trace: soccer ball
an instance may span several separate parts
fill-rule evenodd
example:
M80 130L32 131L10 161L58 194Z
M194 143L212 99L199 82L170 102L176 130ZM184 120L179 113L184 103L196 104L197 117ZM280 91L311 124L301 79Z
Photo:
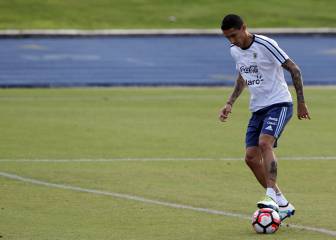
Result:
M279 214L274 210L269 208L263 208L255 211L252 217L252 225L254 229L257 233L273 233L277 231L280 225L281 221Z

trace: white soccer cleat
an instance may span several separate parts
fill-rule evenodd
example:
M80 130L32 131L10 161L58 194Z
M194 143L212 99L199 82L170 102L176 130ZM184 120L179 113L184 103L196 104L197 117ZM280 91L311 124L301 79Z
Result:
M279 214L282 222L285 219L290 217L295 214L295 209L293 205L289 203L285 206L279 206Z
M264 199L258 202L257 203L257 207L261 209L264 208L270 208L278 212L279 212L279 207L277 203L270 197L266 195Z

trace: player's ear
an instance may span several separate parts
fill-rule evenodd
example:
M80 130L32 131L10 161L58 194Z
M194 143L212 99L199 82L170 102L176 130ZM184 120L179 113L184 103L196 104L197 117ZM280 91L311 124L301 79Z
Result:
M247 27L245 23L244 22L240 30L245 31L246 31Z

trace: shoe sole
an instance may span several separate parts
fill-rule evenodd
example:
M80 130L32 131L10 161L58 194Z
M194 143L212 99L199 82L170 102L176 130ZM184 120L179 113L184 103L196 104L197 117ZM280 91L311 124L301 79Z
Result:
M284 219L289 218L295 214L295 209L291 212L289 213L291 214L287 214L284 218L281 218L281 221L286 220Z

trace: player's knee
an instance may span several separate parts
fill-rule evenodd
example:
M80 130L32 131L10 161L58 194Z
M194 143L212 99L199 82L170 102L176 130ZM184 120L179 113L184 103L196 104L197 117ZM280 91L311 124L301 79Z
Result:
M246 153L245 158L245 163L249 166L253 166L257 164L259 160L256 154Z
M273 146L273 144L269 141L261 139L260 141L259 139L259 146L262 152L269 150L272 150Z

